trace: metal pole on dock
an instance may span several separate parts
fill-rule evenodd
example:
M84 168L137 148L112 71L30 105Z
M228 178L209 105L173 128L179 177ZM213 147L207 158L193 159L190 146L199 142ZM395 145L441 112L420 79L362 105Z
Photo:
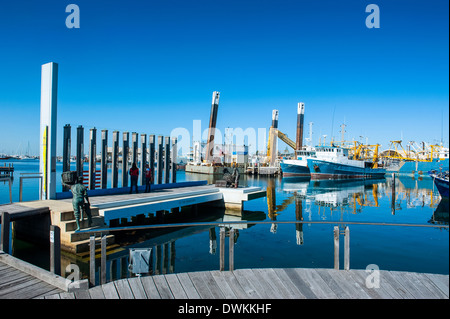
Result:
M10 254L10 215L7 211L2 213L1 225L0 250L1 250L7 254Z
M177 162L177 139L175 136L173 139L172 137L172 141L171 160L172 166L171 168L172 172L171 179L171 183L176 183Z
M78 177L81 177L83 174L84 154L84 129L81 125L77 127L77 136L76 157L76 169Z
M89 181L88 188L91 189L95 189L96 169L96 139L97 131L95 127L91 129L90 130L90 138L89 159Z
M145 174L145 168L147 161L147 135L145 134L141 134L141 148L140 165L140 169L141 185L145 185L146 181Z
M108 159L107 152L108 145L107 147L108 134L108 130L102 130L101 133L101 144L102 142L101 151L101 188L106 190L107 186L107 174L108 176L107 169L107 163Z
M165 142L164 161L165 164L164 169L165 169L164 174L164 179L166 184L168 184L170 181L170 162L171 158L170 153L170 138L171 137L167 136L165 138Z
M70 124L66 124L64 127L63 134L63 155L62 170L63 172L70 171L70 164L71 144L71 128ZM69 187L63 185L63 191L68 191Z
M60 233L60 229L59 227L55 225L51 225L50 228L50 272L51 272L57 275L61 275L61 246Z
M154 168L155 158L155 135L149 135L149 167L152 173L152 176L154 176L155 172L155 166ZM153 178L153 182L150 183L153 184L155 180L155 178Z
M119 131L113 131L113 136L112 157L112 188L117 188L118 186L118 165L119 145Z
M128 185L128 173L127 169L129 149L129 132L123 132L123 137L122 156L122 187L127 187Z
M163 163L163 136L159 135L161 136L158 136L157 147L157 168L158 184L162 184Z

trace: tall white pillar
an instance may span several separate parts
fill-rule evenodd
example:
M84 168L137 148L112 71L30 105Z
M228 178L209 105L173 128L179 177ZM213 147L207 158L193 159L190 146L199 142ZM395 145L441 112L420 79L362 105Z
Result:
M51 62L46 64L42 65L41 72L41 101L40 124L40 171L43 175L44 180L43 187L43 199L56 199L56 160L57 128L57 94L58 72L58 63Z

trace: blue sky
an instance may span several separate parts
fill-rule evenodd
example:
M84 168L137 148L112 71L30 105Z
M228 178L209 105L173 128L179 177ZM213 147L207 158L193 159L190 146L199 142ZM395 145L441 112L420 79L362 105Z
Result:
M212 91L221 91L217 127L224 131L225 127L266 128L270 126L272 109L279 109L279 129L295 140L297 102L305 102L305 124L313 121L313 140L316 144L321 134L340 139L339 127L345 120L348 139L366 137L369 143L380 143L387 149L390 140L439 142L443 134L444 142L448 146L449 60L449 2L444 0L338 1L325 0L307 1L232 0L96 1L75 0L65 1L0 0L0 106L2 121L0 128L0 153L25 152L29 142L33 153L37 154L39 138L40 69L42 64L52 61L59 63L58 108L58 139L61 140L63 124L93 128L167 135L176 127L184 127L192 131L193 120L202 120L202 129L208 128ZM372 2L380 7L380 29L367 29L365 7ZM80 29L66 28L66 5L76 3L80 9Z

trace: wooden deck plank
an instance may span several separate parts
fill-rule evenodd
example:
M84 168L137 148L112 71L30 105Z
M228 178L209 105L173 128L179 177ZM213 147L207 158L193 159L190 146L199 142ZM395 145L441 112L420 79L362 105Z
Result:
M119 295L114 284L114 282L110 282L105 284L104 284L101 286L105 297L105 299L119 299Z
M188 299L199 299L201 298L187 273L179 273L177 274L176 274L179 281L183 288L186 293Z
M425 276L420 274L409 272L408 271L407 275L420 291L427 299L441 299L446 298L443 292L436 288L432 282Z
M397 293L404 299L415 299L411 293L407 291L407 289L399 282L395 279L389 271L381 271L380 276L380 285L386 283L392 287L395 291Z
M189 272L188 274L190 278L200 297L200 298L205 299L214 299L214 295L213 294L208 286L208 282L209 282L206 278L206 274L203 272Z
M279 279L280 283L284 288L287 293L291 299L296 299L300 298L303 299L304 297L299 291L292 283L292 282L283 269L272 269L274 276L275 276Z
M162 299L174 299L174 297L166 280L164 275L155 275L157 276L153 276L153 279L157 289Z
M380 282L380 286L378 288L376 287L371 288L367 287L366 281L368 274L363 270L352 270L353 275L359 277L360 283L360 284L366 291L371 297L371 298L378 299L384 299L401 298L401 296L397 294L397 297L393 297L396 295L395 290L394 290L389 286ZM393 294L389 293L389 289L393 291Z
M251 276L255 277L251 269L239 269L232 272L222 272L222 274L229 285L235 294L239 299L245 299L249 298L254 299L262 299L261 295L258 291L257 283L251 280Z
M168 274L164 275L166 280L173 295L175 299L187 299L187 295L178 279L178 277L174 274Z
M313 269L295 269L303 279L305 281L308 283L310 288L318 298L330 299L331 298L337 299L338 297L331 289L317 272Z
M0 291L0 298L3 299L15 299L20 298L24 295L27 290L32 290L36 289L36 284L41 284L42 282L35 278L30 278L32 279L27 278L26 280L22 281L18 281L11 285Z
M204 271L206 272L201 272L201 277L205 282L205 283L212 294L213 298L216 299L223 299L224 297L219 287L213 277L209 271Z
M247 295L242 291L242 286L241 288L240 286L241 290L240 298L237 296L233 289L227 281L228 273L224 273L220 271L216 270L210 272L223 294L225 299L241 299L246 298ZM237 281L235 277L235 281Z
M336 294L337 298L342 299L349 299L350 297L345 290L344 291L339 283L334 279L332 274L329 271L329 269L316 269L316 271L319 275L335 294Z
M300 292L286 273L284 269L277 269L275 273L279 276L283 283L293 296L293 298L298 299L305 299L306 297Z
M142 284L148 298L149 299L161 299L161 296L158 291L152 277L150 276L146 276L140 278Z
M266 292L258 281L255 275L251 269L238 269L233 272L234 276L237 280L242 288L245 292L250 298L261 299L265 299L269 298L269 294Z
M341 278L341 285L342 283L347 290L348 288L347 294L351 295L350 296L350 299L371 299L371 297L358 282L356 282L352 279L350 275L350 271L335 270L331 270L331 274L332 272L336 277ZM365 288L365 284L364 282L364 286Z
M436 274L424 274L440 291L445 294L448 299L449 297L449 277L447 276Z
M62 293L59 293L60 299L75 299L75 294L73 293L66 292ZM91 299L93 299L92 297L91 295Z
M294 295L290 293L290 292L285 286L282 282L280 278L276 275L274 270L272 268L269 268L265 269L258 269L258 270L265 279L274 289L283 299L293 299Z
M61 290L50 285L44 282L38 282L36 284L23 289L22 291L17 291L15 295L16 296L11 295L12 298L17 299L32 299L42 295L44 296L49 295L58 294Z
M126 279L122 279L114 281L114 283L120 299L134 299L134 296L132 292L127 279L125 278Z
M77 290L74 292L75 298L76 299L91 299L91 297L88 290Z
M255 276L262 287L261 288L265 291L266 291L269 296L270 299L281 299L285 298L273 287L275 286L270 283L270 280L266 280L263 273L257 269L252 269L252 271Z
M297 288L305 297L307 299L316 299L318 298L312 290L308 283L303 280L299 274L295 269L296 268L285 268L284 270L293 283Z
M90 289L89 290L90 295L91 299L105 299L105 296L103 291L102 286L96 286Z
M390 271L389 272L393 278L395 278L397 282L403 286L415 299L426 299L426 298L419 290L410 280L406 275L406 272Z
M305 269L298 268L276 269L241 269L233 271L207 271L150 276L122 279L92 288L84 292L75 292L75 298L88 294L89 298L96 299L96 295L108 299L113 298L146 299L158 298L169 299L175 298L190 299L230 299L261 298L270 299L281 298L312 299L321 298L328 299L332 298L357 299L367 298L374 299L423 298L441 299L449 298L441 289L447 289L446 285L448 276L401 272L380 271L380 288L367 288L366 283L367 273L363 270ZM27 284L21 280L19 289L13 289L8 293L8 297L21 295L21 289L25 289ZM43 287L37 279L30 285L35 285L34 294L40 289L49 289ZM62 298L64 294L55 291L55 296L45 296L45 298Z
M147 294L146 296L145 290L139 277L136 277L132 278L128 278L128 282L129 284L135 299L147 299Z

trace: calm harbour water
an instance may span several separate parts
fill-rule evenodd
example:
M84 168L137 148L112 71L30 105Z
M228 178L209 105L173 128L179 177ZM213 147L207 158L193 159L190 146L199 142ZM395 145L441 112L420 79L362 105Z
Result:
M430 177L416 178L401 175L397 180L396 197L392 210L391 178L371 180L316 181L303 178L270 178L254 176L242 176L241 185L260 186L267 190L267 197L246 202L244 220L273 221L344 221L428 224L441 224L448 225L449 219L448 201L442 201ZM354 269L364 269L370 264L376 264L381 269L449 274L449 228L436 228L360 225L350 225L350 267ZM237 230L235 249L235 268L278 267L300 267L333 268L333 224L269 224L241 226ZM165 273L210 270L219 270L219 228L208 226L199 226L161 232L149 231L128 236L118 236L117 247L108 254L108 268L112 279L131 275L127 271L129 247L152 248L152 273ZM13 240L14 255L48 269L48 247L37 247L31 243ZM19 202L19 173L39 171L38 161L13 161L15 168L13 187L13 202ZM242 220L238 217L229 216L226 211L208 209L202 211L196 219L188 217L174 222ZM38 180L25 180L23 188L23 201L38 200ZM78 263L84 278L89 273L87 257L68 256L64 254L62 258L63 270L68 263ZM177 181L206 180L210 183L214 182L211 176L187 173L180 170L177 174ZM8 183L0 182L0 204L10 203ZM343 236L341 236L341 265L343 265ZM62 165L58 162L57 169L58 177L62 170ZM59 184L57 191L62 190Z

